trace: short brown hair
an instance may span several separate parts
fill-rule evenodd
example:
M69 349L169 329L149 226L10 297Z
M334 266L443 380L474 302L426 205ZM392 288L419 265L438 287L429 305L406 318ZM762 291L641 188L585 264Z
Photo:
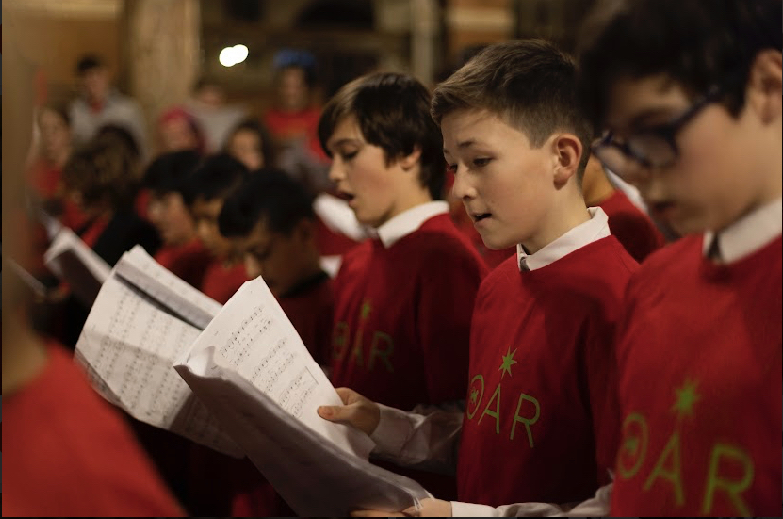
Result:
M580 107L576 93L577 69L574 59L549 42L531 39L511 41L490 45L476 55L464 66L434 89L431 113L437 125L447 115L457 110L468 109L486 110L493 113L527 135L533 147L541 147L548 137L558 131L569 131L580 139L583 149L579 170L580 178L589 157L589 147L593 138L590 126Z
M409 75L391 72L375 72L358 78L342 87L323 109L318 128L320 143L326 153L331 154L326 145L340 121L350 116L355 117L363 136L368 143L383 149L387 163L411 153L416 149L420 149L420 165L419 184L428 188L433 199L442 199L446 170L441 133L429 115L431 96L426 87Z
M76 150L63 167L62 179L67 189L79 192L87 206L106 201L115 210L132 204L138 187L137 162L135 158L114 136L98 134L82 147Z
M782 35L780 23L783 9L781 0L726 0L719 2L708 0L613 0L599 2L584 23L580 33L579 58L582 76L578 85L583 106L597 131L603 129L612 86L621 78L636 79L662 74L672 79L693 98L705 94L712 86L720 86L725 95L721 101L732 117L738 117L744 105L747 82L752 64L759 53L770 48L781 53Z

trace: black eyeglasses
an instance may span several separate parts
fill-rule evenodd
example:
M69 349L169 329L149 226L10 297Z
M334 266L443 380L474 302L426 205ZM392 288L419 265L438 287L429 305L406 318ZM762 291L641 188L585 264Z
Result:
M679 157L679 149L677 143L677 135L685 125L697 116L700 111L708 105L718 101L723 93L723 89L717 86L712 86L707 93L698 99L683 113L667 123L648 128L630 135L622 141L618 141L610 130L606 132L592 145L592 151L605 167L620 176L627 178L635 168L631 167L632 163L650 169L671 167Z

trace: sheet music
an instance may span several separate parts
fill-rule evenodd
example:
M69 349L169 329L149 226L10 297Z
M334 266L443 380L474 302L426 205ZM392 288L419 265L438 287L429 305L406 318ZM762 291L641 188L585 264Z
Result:
M62 280L70 284L71 289L84 304L90 307L97 296L101 286L109 276L110 268L102 258L85 245L83 241L67 228L62 228L43 257L45 265Z
M325 193L321 193L316 198L313 204L313 209L326 226L332 230L346 235L357 241L361 241L367 237L367 233L365 228L357 219L347 202Z
M214 449L236 457L242 457L242 452L206 409L172 367L173 360L187 350L202 331L185 321L171 310L113 272L100 291L76 345L76 358L85 368L96 391L109 401L145 423L170 430Z
M334 388L313 359L262 278L244 284L213 320L175 367L194 392L217 417L248 456L299 515L341 516L356 508L372 508L392 511L414 506L419 499L430 495L416 483L374 466L366 460L374 444L366 435L356 430L321 419L317 414L318 405L342 405Z
M157 300L173 309L196 327L204 329L210 321L222 308L221 304L205 295L155 261L141 246L138 245L124 254L121 260L116 267L117 273Z
M217 348L216 361L222 370L234 372L253 385L307 425L349 452L366 458L373 445L366 435L326 422L316 414L317 406L332 403L339 406L341 403L331 384L304 345L300 337L263 280L259 278L251 282L246 282L206 329L190 349L188 355L193 355L208 347Z

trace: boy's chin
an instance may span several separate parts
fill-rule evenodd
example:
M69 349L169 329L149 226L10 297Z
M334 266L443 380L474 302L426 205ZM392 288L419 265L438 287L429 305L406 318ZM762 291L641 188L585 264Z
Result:
M517 242L507 238L488 235L482 234L481 236L483 244L487 249L496 250L501 250L516 246Z

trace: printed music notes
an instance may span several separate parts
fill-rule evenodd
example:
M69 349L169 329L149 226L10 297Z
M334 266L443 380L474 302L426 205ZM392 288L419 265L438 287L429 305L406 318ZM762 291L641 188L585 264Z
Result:
M297 513L303 516L342 516L357 508L401 510L430 495L414 481L396 475L369 463L367 459L373 444L367 436L355 430L323 420L316 414L319 405L340 405L341 401L320 367L312 358L262 278L244 284L202 333L187 353L176 363L175 368L253 462Z
M109 401L145 423L171 431L230 455L241 457L243 453L226 434L173 368L173 360L186 351L199 335L201 330L179 316L188 309L168 307L159 300L176 301L175 297L161 295L165 286L176 286L178 278L158 265L165 273L158 272L159 279L172 278L157 284L156 298L124 279L116 268L103 284L76 345L76 359L86 370L96 391ZM123 264L130 253L126 253L119 265ZM153 286L149 281L141 284Z

